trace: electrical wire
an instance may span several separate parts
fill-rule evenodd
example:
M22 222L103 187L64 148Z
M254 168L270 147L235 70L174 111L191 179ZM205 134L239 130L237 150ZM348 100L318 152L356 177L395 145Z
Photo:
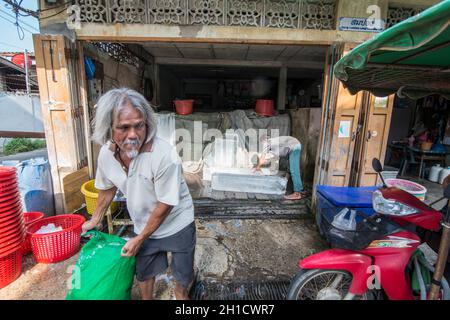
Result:
M24 15L19 11L24 9L21 7L23 0L20 0L18 3L17 0L11 0L12 4L8 2L6 2L10 5L12 5L12 9L15 14L15 22L12 22L8 20L3 17L3 19L4 19L12 23L16 26L18 36L21 41L25 38L25 34L24 30L33 33L20 25L19 22L19 16L25 17L30 15L31 14L26 14Z
M9 17L2 16L0 12L0 18L2 18L6 21L9 22L15 26L17 26L15 22L10 20L10 19L7 18ZM33 34L34 33L36 32L31 31L27 28L25 28L19 25L20 28L28 32ZM22 38L21 40L23 40Z
M67 10L68 6L67 5L64 7L65 8L52 15L44 17L40 17L40 20L43 20L54 17L62 13ZM53 9L55 9L54 7Z
M11 8L12 12L13 11L18 17L19 15L23 17L32 16L36 18L38 17L38 13L32 10L24 8L21 5L23 1L24 0L20 0L19 4L17 1L18 0L4 0L2 1L6 3L5 7ZM25 14L21 13L24 12L25 12Z
M0 42L0 44L7 46L13 47L14 49L14 47L18 49L25 50L26 50L25 48L9 44L4 42Z
M25 37L25 35L24 31L26 31L32 34L35 32L29 30L26 28L24 28L18 24L1 15L0 14L0 18L4 19L6 21L11 23L15 26L16 26L18 33L20 41L21 39L22 41Z
M18 20L19 22L32 29L36 31L37 32L39 32L39 30L35 28L37 27L32 26L25 22L19 19ZM1 12L14 19L15 19L15 17L7 12L1 9L0 8L0 12Z

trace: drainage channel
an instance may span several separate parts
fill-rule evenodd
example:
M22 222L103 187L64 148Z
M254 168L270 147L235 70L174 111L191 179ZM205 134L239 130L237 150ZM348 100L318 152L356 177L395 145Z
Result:
M260 282L240 282L220 283L213 281L208 281L202 280L194 283L190 293L190 298L193 300L285 300L288 292L289 282L278 281Z

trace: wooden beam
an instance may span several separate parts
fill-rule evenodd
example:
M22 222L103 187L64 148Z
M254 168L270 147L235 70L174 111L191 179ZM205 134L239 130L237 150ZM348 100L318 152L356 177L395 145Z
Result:
M178 58L174 58L156 57L156 64L169 65L179 65L202 66L216 66L239 67L251 67L274 68L278 68L282 67L282 63L278 61L250 61L236 60L214 59L198 59Z
M324 67L324 62L306 61L302 61L298 62L292 61L288 62L276 61L258 61L238 60L216 59L198 59L176 58L157 57L154 61L158 64L165 65L177 65L204 66L213 66L236 67L248 67L271 68L279 68L286 67L294 69L318 69L322 70Z
M85 70L84 57L84 49L83 42L78 41L76 45L78 56L78 62L79 64L77 69L79 81L79 86L80 102L82 106L83 114L83 122L85 133L84 137L86 146L87 159L88 163L88 172L90 178L94 178L93 155L92 143L90 138L91 136L90 115L88 101L87 82Z
M330 45L336 42L352 42L361 43L373 37L373 33L331 30L292 29L278 28L243 27L229 26L205 26L207 25L193 26L161 25L155 24L119 24L109 25L101 23L82 23L81 28L76 30L76 36L78 40L124 42L176 42L229 43L254 44L315 45Z

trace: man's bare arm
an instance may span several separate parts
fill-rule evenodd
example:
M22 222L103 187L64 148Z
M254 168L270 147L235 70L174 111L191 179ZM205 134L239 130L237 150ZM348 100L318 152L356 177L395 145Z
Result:
M145 227L143 231L139 235L134 238L130 239L125 245L122 250L122 256L129 257L136 255L143 242L151 236L159 227L164 221L172 210L173 206L160 202L159 201L156 207L151 214Z
M110 204L114 198L117 190L117 186L107 190L99 190L99 193L96 206L93 214L92 218L83 224L83 233L92 229L100 225L108 209Z

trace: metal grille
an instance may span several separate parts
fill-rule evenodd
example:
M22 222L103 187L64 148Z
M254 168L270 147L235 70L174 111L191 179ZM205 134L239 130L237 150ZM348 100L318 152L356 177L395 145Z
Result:
M389 7L388 11L386 28L389 28L394 25L413 16L414 16L426 9L424 8L415 8L395 7Z
M124 45L119 43L99 42L95 42L94 45L100 50L108 54L113 58L119 62L126 63L135 67L138 68L140 67L140 59L127 49Z
M287 295L290 283L286 281L256 282L243 282L223 283L203 281L199 281L194 284L190 294L191 299L196 300L285 300Z

